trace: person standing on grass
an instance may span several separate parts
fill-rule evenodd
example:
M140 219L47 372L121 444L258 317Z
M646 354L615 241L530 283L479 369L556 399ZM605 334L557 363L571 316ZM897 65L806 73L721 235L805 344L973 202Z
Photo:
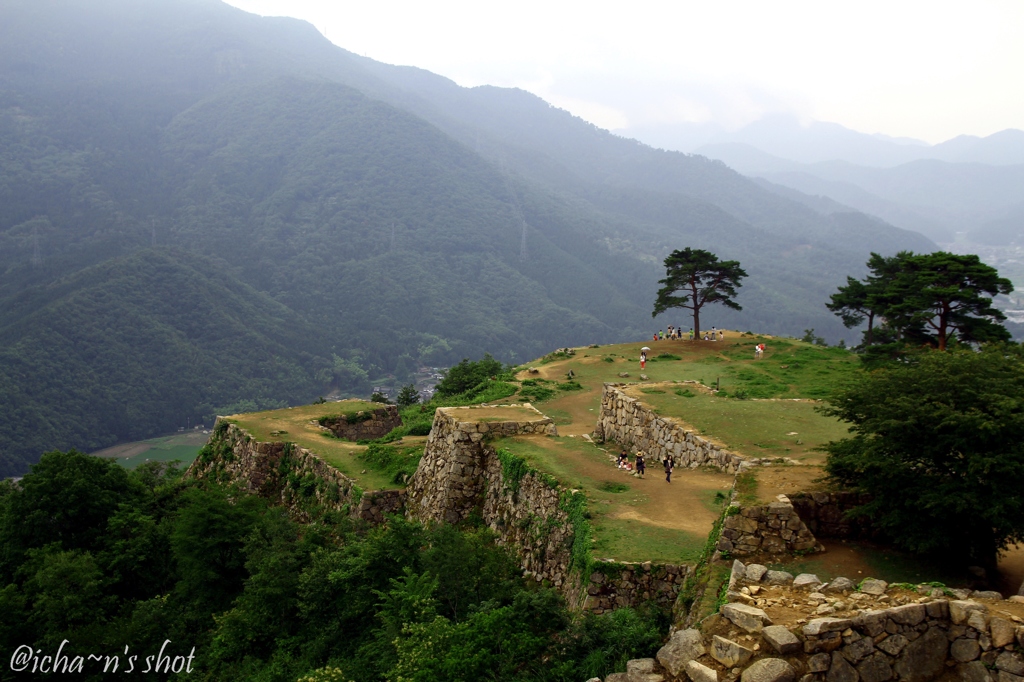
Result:
M636 455L636 468L638 477L643 478L645 473L645 457L643 451L638 451Z
M689 331L689 341L693 341L694 339L694 332L692 326Z
M645 369L645 367L647 359L647 355L646 351L641 351L640 356L640 366L641 370Z
M673 469L673 462L671 457L666 457L664 461L664 465L666 477L666 481L671 483L671 476Z

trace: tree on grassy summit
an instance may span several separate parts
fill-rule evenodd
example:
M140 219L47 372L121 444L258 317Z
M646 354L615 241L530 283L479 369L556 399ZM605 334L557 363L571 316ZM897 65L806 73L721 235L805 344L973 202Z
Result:
M707 303L719 303L735 310L743 309L733 299L736 295L736 287L741 286L740 280L748 275L737 261L719 261L717 256L707 251L688 248L672 252L665 260L666 278L658 281L664 285L657 294L652 317L677 306L693 310L693 325L696 338L700 338L700 326L699 317L701 308Z
M851 424L851 437L826 444L826 471L832 479L843 486L868 493L873 498L854 513L866 516L902 548L915 552L965 558L986 566L994 566L998 550L1024 538L1024 424L1024 347L994 343L976 351L963 348L941 352L927 351L909 358L909 362L887 365L873 372L861 374L855 382L833 395L822 412Z

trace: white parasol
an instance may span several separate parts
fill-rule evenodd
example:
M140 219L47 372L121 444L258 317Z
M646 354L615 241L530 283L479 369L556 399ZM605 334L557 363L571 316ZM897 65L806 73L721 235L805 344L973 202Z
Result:
M641 348L641 351L648 351L652 350L650 348L646 346Z

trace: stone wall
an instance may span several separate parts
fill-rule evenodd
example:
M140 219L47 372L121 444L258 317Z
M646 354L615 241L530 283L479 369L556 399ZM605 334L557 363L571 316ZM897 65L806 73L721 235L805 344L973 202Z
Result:
M728 452L688 429L674 422L671 418L661 417L638 400L625 394L620 387L625 384L605 383L603 392L600 411L594 437L597 441L612 440L624 447L634 450L644 450L652 467L670 456L676 467L712 466L728 473L735 473L744 460L741 456Z
M870 495L853 492L806 492L789 495L794 507L809 529L818 537L848 539L884 540L883 534L872 526L870 519L862 518L851 520L846 519L846 513L855 507L865 504L871 500Z
M718 551L736 556L747 556L755 554L775 554L824 552L824 547L820 544L804 522L792 503L785 495L779 495L777 501L767 505L741 507L738 512L725 518L717 546Z
M263 442L254 440L248 432L236 425L218 420L209 444L211 455L198 457L187 470L186 476L198 479L210 478L226 484L238 484L249 493L263 497L288 508L290 515L299 522L311 521L311 510L349 511L352 516L374 523L382 523L384 514L398 512L404 504L405 490L395 490L362 492L352 480L308 450L285 442Z
M889 682L924 682L960 680L964 682L1022 682L1024 672L1024 597L1001 598L998 593L941 590L929 585L889 585L879 580L864 580L858 585L843 577L824 585L813 574L795 576L760 565L735 562L729 584L733 587L719 613L703 621L699 629L675 630L654 659L639 659L626 663L626 672L607 676L604 682L732 682Z
M418 469L408 484L410 513L425 521L443 521L457 524L479 507L488 488L488 481L484 474L487 468L489 456L484 453L483 440L487 438L525 434L558 434L553 421L530 407L537 419L494 422L456 420L472 413L472 408L438 408Z
M573 604L580 602L581 580L571 581L569 576L571 552L574 534L562 502L563 495L569 494L535 471L527 473L518 481L506 481L498 452L485 441L491 438L521 434L557 434L553 421L535 410L537 418L523 421L477 422L457 420L473 413L470 408L438 408L425 450L416 473L409 482L407 514L424 522L458 523L478 511L485 522L495 532L499 543L513 550L527 576L539 581L547 581L564 592Z
M520 434L556 434L553 422L538 412L536 421L474 422L458 420L472 413L464 409L438 409L419 469L409 483L408 514L421 520L457 523L477 512L497 536L499 543L513 550L527 576L561 589L571 607L589 609L598 613L624 606L635 606L650 600L667 607L674 601L689 569L675 565L602 563L587 575L580 575L582 567L573 565L573 545L580 540L567 510L581 493L559 486L553 478L533 470L514 481L506 474L500 453L488 442L490 438Z
M371 411L360 411L350 416L342 415L324 418L320 420L320 425L333 433L336 437L350 441L371 440L383 437L395 428L402 425L397 406L388 405Z
M661 607L670 608L674 603L684 582L692 570L690 566L671 564L601 562L596 564L590 576L583 608L598 614L627 606L634 606L644 602L653 601Z

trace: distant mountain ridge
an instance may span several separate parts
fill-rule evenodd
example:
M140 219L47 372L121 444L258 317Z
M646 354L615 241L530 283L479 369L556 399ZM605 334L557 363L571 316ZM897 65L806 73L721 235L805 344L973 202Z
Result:
M1019 241L1024 241L1024 224L1008 228L1019 223L1014 212L1024 199L1024 165L995 165L979 163L952 163L936 160L919 160L888 168L867 167L837 160L805 164L776 157L747 144L729 143L702 147L702 153L722 161L739 172L811 195L823 196L869 214L875 215L894 225L920 232L939 242L952 242L957 232L968 233L984 243L992 239L1006 243L1007 228ZM988 236L990 229L1003 237Z
M907 138L893 138L857 132L835 123L814 121L803 125L794 115L776 114L767 116L734 131L727 131L713 124L671 124L621 129L616 132L661 148L705 155L707 151L722 145L748 145L785 161L807 164L838 160L869 167L892 167L919 160L936 160L951 163L979 163L993 165L1011 165L1024 164L1024 130L1008 129L985 136L961 135L934 145Z

